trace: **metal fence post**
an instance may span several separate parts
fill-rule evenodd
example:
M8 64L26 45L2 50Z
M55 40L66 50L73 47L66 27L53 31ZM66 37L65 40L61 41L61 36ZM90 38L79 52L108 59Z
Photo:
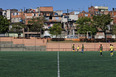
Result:
M1 36L0 38L0 52L1 50Z

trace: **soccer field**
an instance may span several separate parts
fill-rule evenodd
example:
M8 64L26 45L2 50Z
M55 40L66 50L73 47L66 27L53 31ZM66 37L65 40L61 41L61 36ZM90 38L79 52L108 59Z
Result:
M73 52L38 52L3 52L1 50L0 55L0 77L116 77L116 58L115 53L113 57L110 56L110 52L103 52L103 56L101 56L100 57L99 52L83 52L85 53Z

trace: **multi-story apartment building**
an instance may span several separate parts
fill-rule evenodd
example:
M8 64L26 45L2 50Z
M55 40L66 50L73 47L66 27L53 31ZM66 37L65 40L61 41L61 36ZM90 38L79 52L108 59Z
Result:
M116 9L114 7L111 12L110 10L111 19L112 17L113 21L112 24L116 24Z
M49 27L50 28L56 23L61 23L62 16L63 12L61 11L53 11L53 7L49 6L50 7L41 7L39 8L40 12L40 16L44 16L44 17L46 20L44 25L45 31L46 29L45 33L48 32ZM44 34L44 36L45 35L47 34ZM48 34L50 33L46 33Z
M25 18L25 15L23 11L22 12L22 8L20 11L13 11L11 14L11 23L18 23L19 22L24 23L25 21L24 22Z
M25 13L24 11L25 17L25 23L27 26L28 22L29 21L33 18L36 18L40 16L40 12L39 12L38 8L36 9L26 9Z
M23 11L22 10L18 11L19 10L15 11L10 12L12 11L10 10L4 11L3 14L8 18L9 18L10 21L11 19L11 23L15 23L20 22L25 24L26 25L30 24L27 22L32 20L32 18L36 18L42 16L44 16L46 20L44 27L46 29L48 29L53 26L54 23L61 23L61 18L62 12L60 11L55 11L54 13L53 8L54 7L39 7L36 9L27 9ZM24 36L28 34L29 35L33 34L34 35L41 35L39 34L41 33L37 32L34 33L28 31L30 30L28 30L25 32L24 30L23 34Z
M52 21L53 11L53 7L49 6L51 7L41 7L39 8L40 14L40 16L44 16L44 17L46 20L44 27L45 28L47 29L51 27L52 25L53 27Z
M23 11L22 9L19 11L15 11L11 12L11 23L14 23L21 22L27 25L29 20L33 19L31 18L39 17L40 14L39 13L37 10L38 9L27 9Z
M64 31L66 31L67 34L65 35L75 35L75 30L76 26L75 22L78 20L78 16L79 12L77 11L72 11L74 12L67 13L63 13L62 21L60 22L62 22Z
M24 14L25 19L24 17L25 25L27 25L28 27L32 25L28 23L30 22L28 21L30 21L34 18L36 18L40 16L40 12L39 12L38 8L36 9L26 9L24 12L25 16ZM32 32L28 29L25 30L24 28L23 35L24 37L28 37L33 36L40 37L40 34L42 33L38 32Z
M35 12L33 13L25 13L25 24L28 25L28 21L31 21L33 17L34 18L39 17L39 13Z
M79 18L83 17L87 17L91 18L91 13L83 11L79 13L78 16Z
M46 20L44 24L45 31L46 30L47 30L51 27L56 23L61 23L62 25L63 31L65 35L74 35L76 32L76 25L78 25L74 23L79 19L77 18L86 17L93 18L91 17L95 15L110 14L112 19L113 19L113 23L111 24L116 24L116 9L111 10L113 11L108 11L108 7L98 6L92 6L88 8L88 12L83 11L81 12L76 11L64 13L63 12L62 10L54 11L52 6L47 6L45 7L38 7L35 9L27 9L23 11L23 10L18 11L17 9L12 9L4 10L0 9L0 15L6 16L6 17L10 22L11 20L12 25L14 23L20 22L26 24L24 25L29 25L28 21L29 21L33 20L31 19L34 18L38 17L43 16ZM36 36L40 35L40 32L29 32L29 30L28 30L25 32L24 30L23 34L24 36L29 35L36 35L34 36L38 35Z
M61 23L61 19L62 11L55 11L54 13L53 8L54 7L49 6L51 7L41 7L39 8L40 12L40 16L44 16L46 20L45 25L44 25L46 29L47 29L53 26L54 23Z
M108 7L100 6L92 6L88 8L88 10L91 15L91 16L95 15L108 14Z
M16 9L7 9L9 10L4 10L2 11L2 15L6 17L10 22L11 19L11 13L14 12L18 12L18 10Z
M88 12L82 11L78 16L80 17L78 18L83 17L87 17L92 18L92 16L96 15L100 15L105 14L105 15L109 14L108 7L98 6L92 6L88 8Z

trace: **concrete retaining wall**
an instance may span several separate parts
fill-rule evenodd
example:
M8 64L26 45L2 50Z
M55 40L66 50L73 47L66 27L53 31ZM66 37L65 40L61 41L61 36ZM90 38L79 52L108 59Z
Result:
M0 51L46 51L46 46L26 46L23 44L13 44L13 42L0 42Z
M29 39L20 39L12 37L0 37L0 41L2 41L13 42L13 44L24 44L26 46L46 46L47 39L39 39L32 37Z
M11 37L0 37L0 51L72 51L72 45L75 44L75 50L79 44L80 50L81 52L81 48L82 44L84 44L85 49L83 50L88 51L98 51L100 44L104 45L103 46L104 51L108 51L110 46L110 44L113 44L114 46L115 51L116 49L116 43L51 43L47 43L47 39L41 39L33 38L33 37L29 39L18 39Z
M12 37L0 37L0 51L46 51L46 45L47 39L41 39L33 38L33 37L29 39L19 39Z

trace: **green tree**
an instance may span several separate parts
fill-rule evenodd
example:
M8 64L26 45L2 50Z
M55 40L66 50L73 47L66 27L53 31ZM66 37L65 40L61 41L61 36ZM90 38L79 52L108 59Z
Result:
M25 28L25 25L19 22L20 23L16 23L12 24L12 27L10 31L15 32L17 32L18 36L19 38L20 36L20 34L22 33L19 33L23 31L23 28Z
M61 34L62 30L61 24L59 23L55 24L54 24L52 28L51 26L50 30L49 28L50 34L55 35L56 35L56 37Z
M102 30L105 34L105 38L107 42L106 34L106 30L108 30L107 24L108 25L110 25L110 23L112 20L109 14L107 15L103 15L105 14L98 16L93 16L93 21L95 26L98 28L102 29Z
M6 17L2 16L0 16L0 33L4 33L8 31L9 27L9 22Z
M41 32L43 29L44 22L46 21L44 17L40 17L36 18L32 18L32 20L28 21L29 29L30 31L35 32Z
M112 29L112 33L116 35L116 25L113 25Z
M93 26L93 23L90 18L86 17L81 17L83 18L79 18L76 23L78 24L77 27L77 33L84 34L85 34L85 38L87 33L89 31L91 31L91 32L93 36L95 34L97 30L96 27Z

